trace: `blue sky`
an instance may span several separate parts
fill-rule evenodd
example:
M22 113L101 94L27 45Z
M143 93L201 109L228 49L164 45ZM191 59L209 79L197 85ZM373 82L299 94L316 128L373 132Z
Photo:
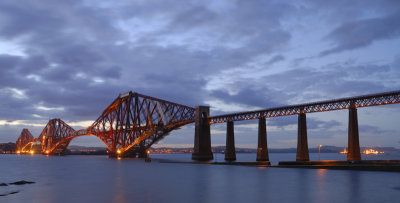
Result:
M91 1L75 0L66 2L45 0L20 2L5 0L0 2L0 142L16 141L23 128L28 128L36 138L50 118L61 118L76 129L88 127L118 95L131 90L144 94L191 106L206 105L211 106L211 115L317 101L400 89L400 2L395 0L315 1L153 1ZM383 146L400 147L399 105L385 106L359 109L360 142L362 146ZM321 145L347 146L347 111L308 114L309 147ZM267 119L268 144L270 148L296 147L297 116ZM257 121L235 122L235 142L240 147L255 147L257 143ZM188 125L166 137L156 146L193 146L193 125ZM212 144L225 145L225 124L212 125ZM104 146L96 137L86 137L73 140L72 144L91 146Z

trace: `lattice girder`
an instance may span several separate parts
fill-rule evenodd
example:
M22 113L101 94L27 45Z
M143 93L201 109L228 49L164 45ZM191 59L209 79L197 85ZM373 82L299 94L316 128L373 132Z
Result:
M75 130L63 121L60 119L53 119L48 122L46 126L43 130L39 137L39 139L42 145L42 152L46 154L57 153L62 153L66 148L69 143L69 142L75 135Z
M88 129L88 131L101 139L108 145L112 152L120 151L122 152L126 151L142 142L149 143L154 143L160 139L172 130L189 123L194 122L195 112L194 108L159 99L143 95L136 93L130 92L119 96L119 97L106 108L102 114ZM151 141L146 141L149 136ZM151 144L145 144L148 148Z
M326 101L317 102L295 105L273 108L255 111L243 112L223 115L211 117L209 119L210 124L227 122L228 121L236 121L245 120L256 119L264 117L274 117L295 115L301 113L308 113L328 111L332 111L336 110L347 109L353 106L357 108L391 104L400 103L400 91L395 91L393 92L388 92L377 94L366 95L355 97L345 98Z
M35 140L35 139L32 135L28 129L24 128L21 133L16 142L16 148L18 152L23 152L24 150L27 146L32 144Z

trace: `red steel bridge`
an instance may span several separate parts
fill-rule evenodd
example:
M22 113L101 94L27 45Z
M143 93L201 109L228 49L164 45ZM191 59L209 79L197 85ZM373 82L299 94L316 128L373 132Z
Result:
M165 136L170 132L184 125L194 122L195 116L195 109L190 107L132 92L127 93L119 96L107 107L96 121L86 129L75 130L60 119L53 119L49 121L38 138L34 138L28 130L24 129L17 141L17 150L21 153L30 152L31 148L34 143L41 143L42 154L63 154L71 140L77 137L84 136L96 136L105 143L112 155L129 156L140 152L143 157L147 148Z
M82 136L95 136L104 142L110 152L110 156L133 156L146 157L146 149L164 137L170 132L190 123L195 123L194 148L192 158L196 160L209 160L214 158L211 150L210 125L227 122L227 136L225 160L236 160L234 140L234 130L233 121L259 119L257 161L269 161L268 154L266 124L266 118L294 115L298 114L298 132L297 161L309 161L308 150L306 115L308 113L349 109L348 148L348 160L361 160L359 141L357 108L400 103L400 91L394 91L332 100L264 109L260 110L213 116L209 116L209 106L199 106L195 108L136 93L130 92L120 95L107 107L96 121L86 129L75 130L60 119L53 119L49 121L38 138L34 138L27 129L23 129L17 141L17 150L22 153L31 151L32 146L36 143L41 144L41 153L46 154L63 154L72 139Z

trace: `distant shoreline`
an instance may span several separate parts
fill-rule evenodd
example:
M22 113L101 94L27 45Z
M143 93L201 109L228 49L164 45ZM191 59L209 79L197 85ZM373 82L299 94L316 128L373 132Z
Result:
M102 147L89 147L74 145L70 145L67 149L65 153L67 155L107 155L108 148ZM154 148L152 147L148 149L151 154L177 154L192 153L194 148L182 148L164 147ZM313 148L309 148L309 153L338 153L344 150L344 147L328 146L322 146L319 150L318 147ZM372 149L376 150L380 152L389 153L400 153L400 149L392 147L360 147L361 151L364 151L366 149ZM0 154L15 154L15 143L0 143ZM270 153L294 153L298 152L296 148L269 148L268 151ZM256 153L258 149L254 148L244 148L236 147L236 153ZM213 153L225 153L225 146L216 146L212 148Z

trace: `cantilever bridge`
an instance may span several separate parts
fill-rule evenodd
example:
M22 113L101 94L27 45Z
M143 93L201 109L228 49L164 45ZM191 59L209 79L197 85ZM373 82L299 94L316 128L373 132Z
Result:
M349 109L348 146L348 160L361 160L359 141L357 108L400 103L400 91L382 93L303 104L271 108L261 110L214 116L209 116L209 106L199 106L195 108L136 93L130 92L120 95L107 107L96 121L86 129L76 130L60 119L53 119L49 121L38 138L34 138L28 129L23 129L17 141L17 152L28 152L36 142L41 144L41 152L48 155L63 154L72 139L82 136L95 136L102 140L108 148L111 156L133 156L146 157L146 149L164 137L170 132L179 128L184 125L195 122L194 151L192 158L196 160L209 160L214 158L211 150L210 125L227 122L227 138L225 160L236 160L234 140L234 121L259 119L258 138L257 161L269 161L267 143L266 118L293 115L298 115L298 130L297 161L309 161L307 133L306 114L309 113Z
M53 119L49 121L38 138L36 139L31 135L27 129L24 129L17 141L17 150L21 152L28 151L28 147L36 142L41 144L43 154L63 154L71 140L77 137L84 136L96 136L105 143L112 155L128 156L138 153L143 156L147 148L165 136L171 131L189 123L194 122L195 116L195 109L190 107L136 93L129 92L119 96L109 105L95 122L86 129L82 129L77 131L60 119Z

